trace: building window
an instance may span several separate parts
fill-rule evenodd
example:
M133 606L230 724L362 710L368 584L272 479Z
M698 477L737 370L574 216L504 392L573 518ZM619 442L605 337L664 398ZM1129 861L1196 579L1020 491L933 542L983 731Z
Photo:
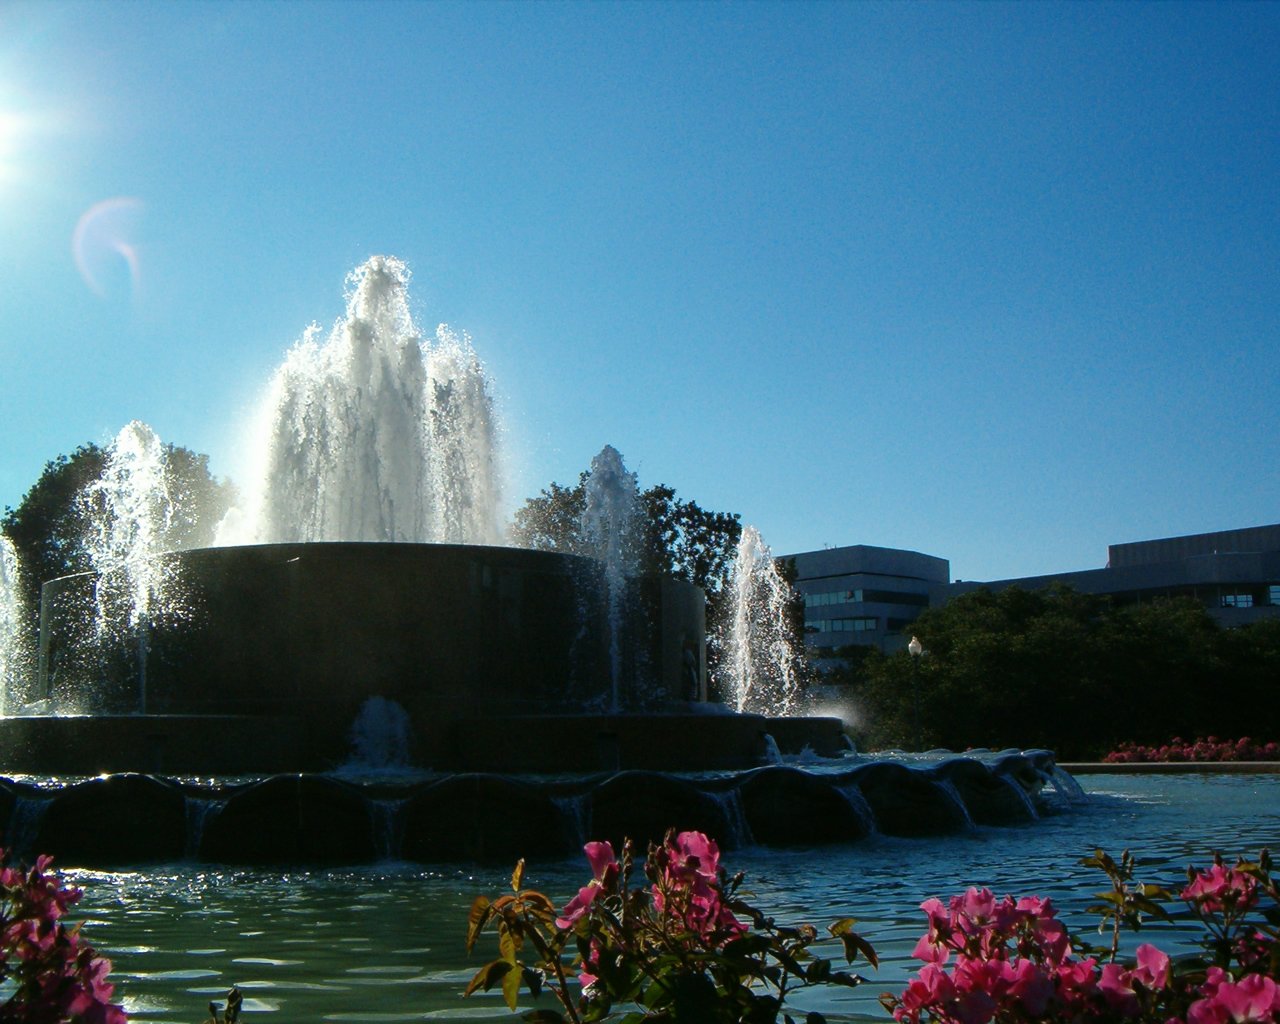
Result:
M867 632L874 631L878 625L878 619L874 617L850 617L848 618L809 620L805 622L805 632L809 633L818 632Z
M1280 606L1280 584L1271 584L1269 587L1269 603L1274 606Z
M1252 607L1254 602L1252 593L1232 593L1222 595L1222 607L1239 608L1248 608Z
M827 592L805 593L804 598L805 608L819 607L854 602L860 602L862 598L862 590L840 590Z
M928 594L896 591L868 590L864 592L864 601L878 603L925 607L930 603Z

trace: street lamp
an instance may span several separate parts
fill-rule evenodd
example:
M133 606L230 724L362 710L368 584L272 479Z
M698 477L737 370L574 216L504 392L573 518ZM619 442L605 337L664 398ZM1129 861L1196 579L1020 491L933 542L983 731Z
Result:
M924 650L923 646L917 637L913 635L907 646L912 666L913 725L914 729L914 743L917 751L921 749L919 706L919 683L918 670L919 660Z

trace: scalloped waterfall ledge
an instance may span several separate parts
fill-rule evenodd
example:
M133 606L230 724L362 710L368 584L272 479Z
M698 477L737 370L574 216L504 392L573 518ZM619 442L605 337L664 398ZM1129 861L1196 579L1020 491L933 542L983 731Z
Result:
M350 865L388 860L431 863L457 861L505 862L520 857L554 858L575 853L587 839L658 841L668 828L701 830L730 848L755 844L781 847L850 842L873 835L910 836L946 835L981 825L1024 825L1080 799L1080 790L1047 751L945 757L927 764L856 758L818 770L776 764L736 773L696 776L637 770L576 777L517 777L488 773L464 773L363 781L335 775L283 774L236 783L191 782L126 772L58 786L0 780L0 817L16 853L53 852L61 864L112 867L191 860L235 864Z

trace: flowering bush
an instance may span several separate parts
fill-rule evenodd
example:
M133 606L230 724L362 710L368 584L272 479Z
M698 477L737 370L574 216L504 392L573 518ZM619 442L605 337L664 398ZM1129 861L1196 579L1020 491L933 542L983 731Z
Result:
M559 913L544 894L522 889L523 860L512 876L512 893L492 901L479 896L470 913L467 945L470 952L484 928L492 925L498 932L500 957L479 969L465 994L500 984L508 1006L514 1010L522 981L534 996L547 986L565 1012L541 1009L525 1015L525 1020L545 1023L603 1021L620 1005L624 1021L770 1024L783 1014L787 994L797 988L818 983L856 986L862 979L833 969L830 962L809 952L818 932L810 925L784 928L740 899L741 874L730 879L720 867L718 845L699 832L672 833L659 845L651 846L643 867L648 886L632 887L633 855L629 841L618 858L609 843L590 843L584 848L594 876ZM829 932L842 940L849 963L859 953L875 965L875 952L852 929L852 919L834 923ZM533 947L536 957L528 964L519 957L526 944ZM568 975L576 971L578 990L575 997ZM812 1012L805 1020L820 1024L823 1016Z
M1280 1021L1280 990L1273 979L1280 962L1276 925L1280 920L1277 889L1266 850L1258 861L1227 868L1218 858L1208 870L1191 870L1179 895L1205 927L1204 955L1181 958L1177 963L1151 943L1137 946L1134 964L1116 962L1120 926L1141 927L1143 917L1169 918L1159 901L1172 897L1164 888L1133 883L1134 861L1127 853L1119 864L1100 851L1084 862L1105 870L1113 884L1096 910L1112 923L1112 946L1107 954L1076 956L1074 944L1046 899L997 900L988 890L971 889L945 906L935 899L922 904L929 926L914 953L925 965L900 996L886 995L881 1000L899 1022L965 1024L1128 1020L1154 1024L1177 1021L1198 1024ZM1260 921L1251 916L1264 896L1270 904ZM1094 953L1081 943L1081 952Z
M112 964L79 938L78 927L68 929L61 920L69 907L81 898L81 890L64 888L59 877L50 871L51 858L42 855L30 870L9 865L0 849L0 983L7 1000L0 1007L0 1022L19 1024L126 1024L124 1010L112 1003L113 985L106 980Z
M880 997L895 1020L907 1024L1087 1024L1094 1021L1133 1021L1139 1024L1280 1024L1280 942L1280 895L1268 853L1228 868L1219 857L1206 870L1191 869L1178 895L1204 930L1201 953L1172 959L1152 943L1139 944L1132 963L1118 959L1122 929L1140 930L1148 920L1171 918L1164 905L1176 897L1164 887L1134 881L1135 860L1126 852L1119 862L1099 850L1083 862L1104 872L1112 884L1092 909L1111 930L1110 948L1096 948L1071 936L1049 899L997 897L988 889L973 888L945 903L935 898L921 904L928 925L913 954L923 965L901 994ZM522 982L535 994L548 986L565 1012L533 1010L524 1019L543 1024L605 1020L618 1006L623 1024L644 1021L693 1022L791 1022L784 997L800 985L861 983L859 977L836 971L808 948L818 937L812 926L781 928L737 897L742 875L729 879L719 866L719 848L700 833L687 831L650 848L644 871L650 887L631 888L632 854L628 843L618 859L608 843L589 843L585 849L594 876L560 912L540 893L522 890L523 861L512 878L513 893L495 901L477 898L470 915L468 950L490 924L498 930L500 956L477 972L466 993L500 984L512 1010ZM830 926L850 963L860 954L875 967L877 955L846 918ZM531 964L518 957L527 942L537 953ZM822 1015L810 1012L806 1024L821 1024ZM569 976L577 970L578 996Z
M1146 746L1124 742L1115 750L1105 755L1103 760L1107 763L1254 761L1280 761L1280 744L1273 742L1261 743L1245 737L1233 741L1212 736L1189 743L1179 737L1159 746Z

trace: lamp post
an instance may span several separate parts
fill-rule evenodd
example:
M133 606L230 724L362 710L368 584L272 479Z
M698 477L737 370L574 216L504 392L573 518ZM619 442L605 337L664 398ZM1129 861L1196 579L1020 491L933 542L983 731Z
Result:
M914 731L914 743L918 753L921 747L920 734L919 697L919 683L918 670L919 660L924 650L923 646L917 637L913 635L907 646L912 666L913 727Z

